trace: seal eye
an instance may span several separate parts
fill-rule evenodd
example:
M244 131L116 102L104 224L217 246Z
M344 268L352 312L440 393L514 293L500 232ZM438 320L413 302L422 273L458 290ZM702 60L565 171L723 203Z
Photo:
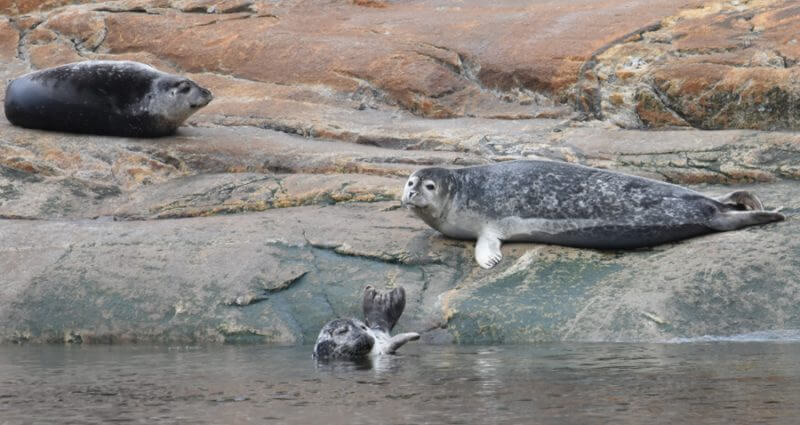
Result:
M191 86L186 82L182 82L176 87L178 88L178 92L182 94L187 94L191 90Z
M435 189L435 185L431 183L427 183L425 187L430 191L436 190Z
M407 185L408 186L410 187L413 186L413 182L411 181L409 181Z
M339 327L341 328L337 328L334 333L337 335L341 335L346 333L348 332L348 328L346 327Z

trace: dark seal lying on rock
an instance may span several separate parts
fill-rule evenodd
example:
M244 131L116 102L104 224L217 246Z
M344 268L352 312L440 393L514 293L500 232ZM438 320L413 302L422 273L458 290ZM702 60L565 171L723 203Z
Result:
M387 293L380 293L371 286L367 286L364 291L363 304L364 322L354 318L348 319L337 319L327 323L320 332L313 351L314 358L322 360L338 359L357 360L387 354L394 354L401 346L410 341L419 339L420 335L414 332L399 334L392 337L390 333L404 310L405 302L405 292L402 287L398 287Z
M748 191L737 191L715 200L683 187L650 179L560 162L544 161L515 161L457 169L429 168L419 170L411 175L405 186L402 202L430 226L450 237L462 239L477 239L475 257L480 267L491 268L502 260L501 241L530 241L578 247L606 249L624 249L650 246L718 231L736 230L743 227L784 220L784 216L776 211L765 211L761 201Z
M5 113L8 120L15 125L28 128L65 132L134 137L157 137L173 134L187 118L212 100L212 95L210 91L183 77L162 72L142 63L126 61L86 61L46 69L27 74L11 81L6 90Z

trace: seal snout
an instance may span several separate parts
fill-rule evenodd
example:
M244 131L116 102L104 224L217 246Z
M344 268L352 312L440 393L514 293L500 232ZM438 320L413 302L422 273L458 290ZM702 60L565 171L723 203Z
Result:
M190 103L190 108L201 108L209 104L213 99L213 95L211 91L198 85L197 87L199 94L194 102Z
M416 198L419 198L419 178L414 175L412 175L407 181L404 187L403 194L401 201L401 205L407 208L419 207L418 203Z
M408 208L414 207L417 206L412 203L413 198L417 196L418 192L412 189L406 191L401 200L401 205Z

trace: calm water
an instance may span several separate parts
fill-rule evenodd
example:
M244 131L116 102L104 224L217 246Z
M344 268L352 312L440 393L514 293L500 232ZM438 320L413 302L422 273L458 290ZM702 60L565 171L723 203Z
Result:
M491 347L409 345L403 348L402 354L374 364L338 363L318 366L310 357L310 347L279 348L259 346L167 347L122 346L0 346L0 424L56 423L229 424L257 423L322 424L463 424L516 424L520 423L575 424L798 423L800 416L800 342L695 342L675 344L558 344Z

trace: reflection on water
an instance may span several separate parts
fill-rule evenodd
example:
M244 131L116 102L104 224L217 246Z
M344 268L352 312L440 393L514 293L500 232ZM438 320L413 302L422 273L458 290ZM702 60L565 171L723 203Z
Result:
M280 348L257 346L187 347L97 346L0 346L0 424L57 423L231 424L248 423L327 424L401 424L446 423L514 424L523 423L560 424L612 423L627 424L797 423L800 407L800 344L772 342L745 343L718 342L683 344L559 344L489 347L415 345L403 348L402 354L360 364L343 362L315 363L310 356L311 347Z

